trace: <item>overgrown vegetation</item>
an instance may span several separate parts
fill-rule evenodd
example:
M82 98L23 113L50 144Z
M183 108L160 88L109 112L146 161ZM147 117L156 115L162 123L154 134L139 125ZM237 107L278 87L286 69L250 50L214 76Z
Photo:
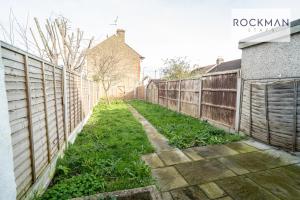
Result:
M191 76L190 71L190 63L187 59L186 57L174 57L176 58L166 59L164 61L164 67L162 70L163 79L171 80L187 78Z
M110 105L100 104L95 107L93 114L76 140L77 141L66 150L64 158L58 161L57 168L52 184L40 199L66 199L98 193L145 186L149 185L153 183L150 170L139 157L143 154L153 152L153 148L147 139L142 125L137 122L123 102L114 102Z
M214 127L205 121L201 121L195 118L175 112L161 106L146 102L138 100L133 100L128 102L141 113L149 122L153 124L160 133L164 135L169 139L169 143L179 148L186 148L196 146L201 146L211 144L221 144L240 140L242 137L241 136L227 133L223 130Z

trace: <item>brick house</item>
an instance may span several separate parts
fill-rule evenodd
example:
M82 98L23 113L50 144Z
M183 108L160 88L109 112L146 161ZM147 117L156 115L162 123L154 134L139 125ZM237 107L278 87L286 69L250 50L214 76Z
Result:
M87 58L87 66L88 76L92 77L94 72L93 59L94 55L99 55L113 52L113 54L117 56L118 61L116 67L121 73L121 75L115 83L111 88L108 95L115 97L120 97L130 92L139 85L140 79L141 68L140 66L141 62L144 58L132 48L125 42L125 31L121 29L117 29L116 33L95 46L89 51Z

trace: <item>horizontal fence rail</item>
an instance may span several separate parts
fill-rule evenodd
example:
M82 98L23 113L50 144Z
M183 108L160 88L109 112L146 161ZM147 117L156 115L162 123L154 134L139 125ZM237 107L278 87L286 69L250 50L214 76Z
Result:
M9 114L9 119L11 130L14 170L17 194L18 199L24 198L29 189L36 183L45 172L45 169L55 160L60 150L65 148L71 136L75 130L88 116L93 107L97 102L99 98L99 88L96 83L84 78L78 73L55 66L41 59L9 45L1 42L1 57L4 70L5 83Z
M147 101L161 105L175 111L179 112L198 118L205 119L218 124L237 130L239 120L235 119L239 116L240 84L239 71L221 74L212 74L196 79L175 80L169 81L151 81L146 88L146 99Z

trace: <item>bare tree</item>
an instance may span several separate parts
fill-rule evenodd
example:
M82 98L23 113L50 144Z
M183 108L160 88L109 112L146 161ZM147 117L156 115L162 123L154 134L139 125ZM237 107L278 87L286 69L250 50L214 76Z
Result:
M104 91L106 100L107 103L110 104L110 98L108 93L112 86L114 86L118 84L122 77L124 73L124 69L120 66L120 58L117 53L116 49L112 48L112 49L106 51L90 53L88 56L91 61L92 62L88 64L91 64L93 68L93 79L99 83L100 83Z
M83 39L84 32L78 28L75 32L72 32L69 25L69 21L64 17L61 16L53 20L47 18L45 25L45 29L43 30L37 18L34 18L35 23L39 37L38 38L32 29L30 30L41 57L45 54L48 59L53 63L58 65L61 60L64 66L70 69L78 71L82 70L87 53L88 49L90 49L93 39L93 38L87 40L88 44L84 46L84 37Z
M25 50L29 52L29 51L33 52L32 47L32 41L31 43L29 36L28 38L29 26L29 14L28 12L27 17L25 23L25 24L19 22L12 9L10 9L8 21L9 22L8 26L4 26L3 24L0 24L0 30L2 33L2 39L6 42L12 45L16 45L17 42L19 46L21 46L26 49Z

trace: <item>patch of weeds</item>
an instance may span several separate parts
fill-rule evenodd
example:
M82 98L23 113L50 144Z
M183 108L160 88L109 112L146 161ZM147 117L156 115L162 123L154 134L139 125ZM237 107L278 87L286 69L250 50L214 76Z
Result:
M172 111L159 105L154 104L138 100L133 100L128 102L131 105L156 127L157 130L168 138L170 144L182 149L197 146L202 146L212 144L222 144L240 140L242 139L242 136L234 134L227 133L223 130L215 127L204 121L201 121L195 118Z
M67 149L63 158L58 160L55 175L49 187L40 199L66 199L90 195L97 193L147 186L153 184L153 180L150 169L140 158L142 154L151 153L153 149L148 140L141 124L137 122L123 102L119 101L110 105L99 104L95 108L93 114L77 138L74 144Z

